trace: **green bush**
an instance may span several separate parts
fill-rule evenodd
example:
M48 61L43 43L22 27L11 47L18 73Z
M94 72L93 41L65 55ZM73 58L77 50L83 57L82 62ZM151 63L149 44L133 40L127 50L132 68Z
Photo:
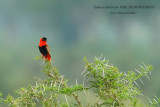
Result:
M14 96L8 95L6 99L0 99L2 103L4 102L10 106L15 107L33 107L37 105L39 103L45 107L140 107L145 106L147 105L140 104L138 99L137 97L138 95L142 95L142 91L140 90L138 85L136 81L140 81L143 83L141 79L141 77L146 76L149 80L148 75L152 70L152 66L151 65L145 66L144 64L144 67L140 66L140 70L135 70L138 72L128 71L127 73L123 72L119 72L118 68L112 65L109 65L107 60L95 57L93 63L89 63L84 57L85 65L85 69L82 73L82 75L86 78L88 78L88 86L84 86L84 84L81 85L77 84L73 86L68 86L68 81L63 75L59 74L58 70L54 67L52 66L51 62L46 62L41 66L43 67L42 72L48 77L44 80L43 80L37 77L37 80L34 86L30 85L28 85L28 87L21 88L15 91L19 94L19 97L17 98L12 97ZM98 99L93 103L92 103L88 101L85 105L82 100L79 96L80 92L84 92L84 94L87 90L92 92L96 95L96 99ZM159 101L160 102L158 98L156 97L158 99L153 99L153 101L150 100L151 104L147 106L155 107L158 106ZM65 101L61 101L60 95L65 97ZM67 96L71 98L71 100L67 100ZM36 59L40 59L40 57L36 57ZM0 96L2 95L0 92Z

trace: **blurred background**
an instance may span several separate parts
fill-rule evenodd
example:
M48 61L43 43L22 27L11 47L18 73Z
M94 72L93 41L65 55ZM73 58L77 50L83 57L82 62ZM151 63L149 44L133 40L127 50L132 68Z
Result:
M137 69L144 63L153 65L154 69L153 73L150 76L151 81L143 77L144 85L140 84L143 93L151 98L155 95L160 97L160 87L159 83L160 79L160 13L159 9L160 1L158 0L150 1L152 0L126 0L103 0L32 0L1 0L0 3L0 90L3 94L4 99L9 93L12 95L16 95L13 91L21 87L27 86L27 84L35 84L35 77L45 78L44 74L41 71L40 65L43 61L35 61L34 58L41 55L38 49L39 39L44 36L48 38L48 44L50 48L52 56L52 60L54 61L53 65L56 66L60 73L70 80L69 84L75 84L76 77L79 83L82 83L84 77L80 75L84 69L85 64L83 61L84 55L91 62L95 56L99 56L103 55L112 64L118 67L121 72ZM121 9L94 9L94 5L101 6L105 5L108 6L133 5L154 5L155 9L134 9L137 14L133 15L110 15L111 11L123 11ZM128 8L124 11L130 11Z

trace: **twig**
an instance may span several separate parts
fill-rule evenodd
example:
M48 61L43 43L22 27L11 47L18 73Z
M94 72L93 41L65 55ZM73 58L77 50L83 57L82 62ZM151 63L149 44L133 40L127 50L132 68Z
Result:
M77 95L74 93L72 94L78 103L80 107L83 107L81 102L78 96L79 95Z

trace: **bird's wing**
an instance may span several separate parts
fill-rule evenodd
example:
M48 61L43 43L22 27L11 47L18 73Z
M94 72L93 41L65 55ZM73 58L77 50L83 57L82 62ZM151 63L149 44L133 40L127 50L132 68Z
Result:
M50 54L50 50L48 44L46 47L47 52Z

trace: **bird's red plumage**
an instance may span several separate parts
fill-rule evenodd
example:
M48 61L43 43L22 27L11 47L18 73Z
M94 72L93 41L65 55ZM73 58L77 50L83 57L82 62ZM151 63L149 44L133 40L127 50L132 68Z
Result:
M47 45L46 41L43 41L41 37L39 44L40 47Z

